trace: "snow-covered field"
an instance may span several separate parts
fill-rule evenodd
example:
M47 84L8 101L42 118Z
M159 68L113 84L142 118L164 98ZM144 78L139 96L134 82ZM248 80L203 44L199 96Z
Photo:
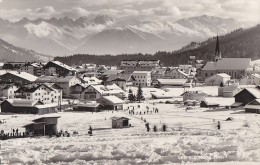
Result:
M70 137L51 138L47 137L16 139L1 141L1 161L12 164L104 164L167 164L182 163L231 164L258 164L260 160L260 115L254 114L245 114L243 110L207 109L198 108L186 111L184 107L178 107L178 105L168 104L153 104L149 102L139 104L135 103L125 105L124 109L135 107L135 112L143 113L140 115L130 115L128 110L118 112L106 111L98 113L80 112L63 112L55 114L49 114L44 116L61 116L58 127L64 131L72 132L77 130L79 135L73 135ZM0 124L0 130L8 131L12 128L17 128L21 131L23 130L22 125L29 123L34 119L43 116L31 115L0 115L0 119L6 119L6 124ZM111 129L111 122L110 118L114 116L124 116L130 118L130 124L134 127L122 129ZM155 125L159 132L146 131L145 124L142 119L145 119L149 124L152 130ZM94 128L93 132L93 136L89 136L87 132L90 125ZM150 111L154 108L159 108L159 113L149 112L147 115L147 105ZM167 132L162 132L161 129L163 123L167 124ZM217 130L216 125L217 121L221 121L221 130ZM229 117L233 117L234 121L223 121ZM140 108L136 107L140 104Z

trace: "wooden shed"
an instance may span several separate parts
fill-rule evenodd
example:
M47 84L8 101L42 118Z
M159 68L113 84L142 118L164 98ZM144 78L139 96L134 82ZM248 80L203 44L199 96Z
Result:
M129 126L129 120L131 119L124 117L114 117L110 118L112 119L112 128L128 128Z
M245 107L245 112L248 113L255 113L260 114L260 99L256 99L254 100L246 105L245 105L244 109Z
M40 118L33 120L33 122L38 123L44 123L44 135L47 134L55 134L57 133L57 129L58 119L59 118L61 117L41 117L43 118Z
M260 90L256 88L245 88L234 96L235 98L235 102L243 103L243 105L245 105L251 102L256 99L260 98Z
M45 135L45 123L43 122L40 122L36 123L31 123L24 126L22 127L25 127L25 132L30 135L37 136L41 136Z
M200 107L209 108L219 107L219 104L215 103L210 103L206 101L201 101L200 106Z

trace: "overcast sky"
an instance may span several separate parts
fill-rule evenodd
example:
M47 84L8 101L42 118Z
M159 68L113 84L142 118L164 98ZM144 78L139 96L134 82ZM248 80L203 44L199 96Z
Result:
M145 20L163 20L174 21L181 18L194 16L205 15L233 18L237 19L239 21L243 22L260 23L260 0L0 0L1 10L1 17L10 20L18 20L24 17L27 17L31 19L57 17L70 16L68 17L76 18L83 16L102 14L106 14L115 18L129 18Z

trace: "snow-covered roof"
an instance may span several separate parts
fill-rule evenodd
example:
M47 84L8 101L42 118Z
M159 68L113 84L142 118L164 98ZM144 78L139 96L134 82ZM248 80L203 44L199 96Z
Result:
M103 74L102 72L102 75L111 75L115 74L116 75L124 72L124 70L106 70L106 72L105 70Z
M78 71L76 69L69 66L65 64L58 61L49 61L49 63L53 63L61 67L70 71ZM47 65L47 64L46 63L46 65Z
M184 85L187 81L187 79L157 79L158 82L163 85Z
M44 86L50 90L53 91L54 89L53 88L48 86L45 84L28 84L30 85L26 85L19 88L16 92L17 93L23 93L24 92L29 93L33 93L38 89L43 86Z
M93 77L89 77L83 76L85 77L81 77L81 78L85 83L90 85L91 84L99 84L103 81L98 79L99 78Z
M38 77L35 76L26 72L21 72L13 71L9 71L5 74L12 74L13 75L29 81L32 82L34 82Z
M125 75L110 75L106 81L110 82L109 81L117 80L126 81L130 81L131 77L134 81L135 79L132 75L128 74L123 74Z
M19 107L32 107L36 106L37 102L38 103L40 102L37 100L32 100L18 99L9 99L5 100L8 101L11 105Z
M252 74L251 75L251 76L256 78L260 78L260 75L256 73Z
M133 74L151 74L151 71L134 71Z
M67 76L63 77L49 76L41 76L37 78L36 82L68 82L75 77L77 76Z
M103 96L103 100L104 99L114 104L121 104L125 102L119 98L115 96Z
M108 86L100 85L89 85L91 86L100 93L103 94L114 94L125 93L125 91L124 91L119 87L115 84L111 84L113 85L106 85Z
M158 99L161 98L159 99L166 98L172 98L173 96L173 95L167 92L162 92L164 91L160 92L150 92L150 94L154 97Z
M54 81L56 82L68 82L72 79L77 77L75 76L66 76L64 77L58 77L60 78Z
M219 76L225 78L230 78L231 76L225 73L218 73L220 74L216 74Z
M122 119L131 120L129 118L123 117L111 117L111 120L118 120Z
M215 62L207 62L205 66L204 66L202 70L245 70L249 67L251 66L251 59L249 58L223 58Z

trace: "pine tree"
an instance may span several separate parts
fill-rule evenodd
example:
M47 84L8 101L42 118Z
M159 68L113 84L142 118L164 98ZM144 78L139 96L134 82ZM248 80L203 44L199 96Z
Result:
M140 102L143 98L143 93L140 83L138 87L137 95L136 98L137 96L136 100L138 100Z
M128 99L130 102L134 101L134 97L133 93L131 89L129 89L128 98Z

